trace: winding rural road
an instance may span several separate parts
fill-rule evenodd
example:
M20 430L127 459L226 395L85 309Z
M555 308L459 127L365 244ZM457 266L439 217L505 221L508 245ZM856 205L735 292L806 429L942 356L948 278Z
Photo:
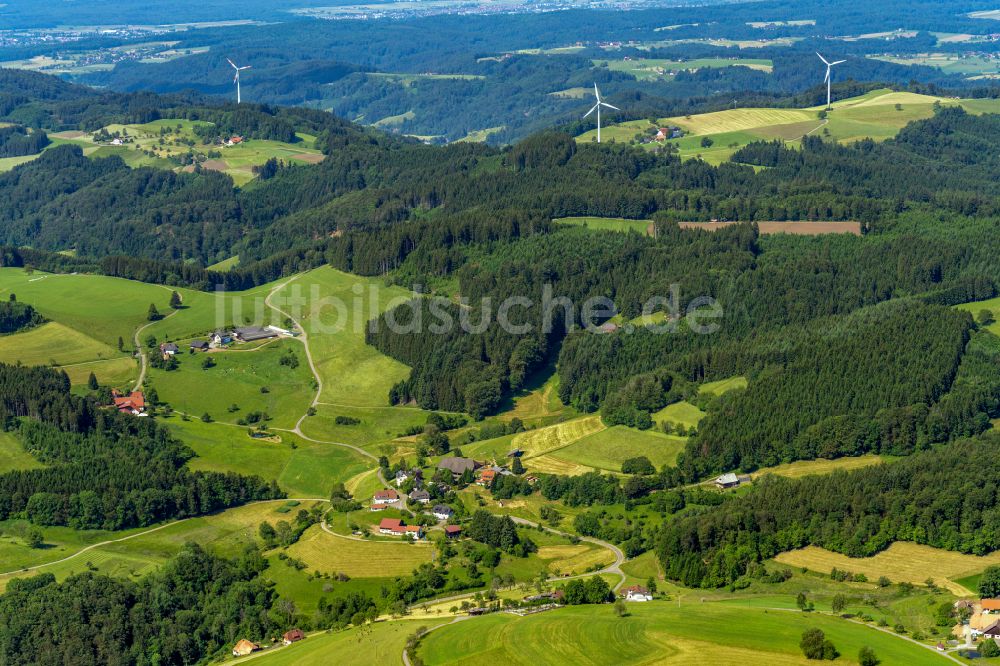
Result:
M176 314L180 310L172 310L169 314L155 321L151 321L136 329L133 339L135 347L135 351L139 353L140 359L140 373L136 381L132 390L137 392L142 387L147 370L148 364L147 353L143 348L140 341L140 335L148 328Z
M626 580L626 575L620 568L626 559L622 550L613 544L596 538L581 536L561 531L526 519L510 516L514 522L521 525L535 528L540 527L548 532L569 538L577 538L581 541L600 546L609 550L614 554L615 560L612 564L599 570L574 576L551 577L547 580L569 580L575 578L591 576L598 574L617 574L621 579L612 589L616 592Z
M171 521L140 532L116 539L107 540L89 545L63 558L31 566L4 572L0 572L0 577L41 569L66 562L94 549L104 546L125 541L150 534L191 520L191 518L183 518L178 520ZM301 502L311 501L324 502L330 502L324 498L283 498L275 500L263 500L246 503L242 506L280 502L296 501Z

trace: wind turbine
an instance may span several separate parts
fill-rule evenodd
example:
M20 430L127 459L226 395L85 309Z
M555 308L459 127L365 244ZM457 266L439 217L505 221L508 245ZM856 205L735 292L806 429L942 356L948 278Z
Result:
M597 87L595 82L594 86L594 90L596 101L595 105L582 117L585 118L596 110L597 112L597 142L601 143L601 134L600 107L603 106L615 110L620 110L619 108L602 101Z
M228 58L226 58L230 65L234 68L235 72L234 82L236 86L237 92L237 104L240 104L241 100L240 89L240 72L247 69L251 69L251 66L238 67L233 61Z
M826 108L829 109L831 105L831 71L833 66L846 62L845 60L841 60L832 62L828 62L825 58L817 52L817 55L824 64L826 64L826 72L824 81L827 85L827 103Z

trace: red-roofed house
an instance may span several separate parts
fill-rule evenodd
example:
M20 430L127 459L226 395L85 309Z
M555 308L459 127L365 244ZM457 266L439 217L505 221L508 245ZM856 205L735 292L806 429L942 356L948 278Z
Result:
M444 531L447 538L457 538L461 535L462 531L461 527L457 525L448 525L444 527Z
M375 492L372 500L371 509L373 511L377 511L385 509L388 506L397 503L399 500L399 495L397 491L392 489L384 489Z
M132 391L127 396L115 390L112 394L115 408L120 412L125 413L129 413L135 415L139 415L145 412L145 403L144 394L139 391Z
M291 643L299 641L305 638L305 635L300 629L296 628L288 631L283 634L283 642L285 646L290 645Z
M1000 610L1000 599L981 599L980 604L981 604L981 608L984 613L995 612Z
M382 534L397 536L406 536L417 539L422 538L424 529L420 526L406 526L401 519L392 519L386 518L381 520L378 531Z
M479 485L487 487L491 485L494 481L496 477L496 471L492 469L488 468L481 471L477 482Z

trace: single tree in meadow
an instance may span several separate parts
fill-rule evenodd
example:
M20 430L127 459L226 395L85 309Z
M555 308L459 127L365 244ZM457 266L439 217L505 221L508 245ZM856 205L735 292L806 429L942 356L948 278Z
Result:
M881 662L873 649L868 646L863 646L859 652L858 661L860 666L878 666Z
M148 321L155 321L160 320L161 316L159 312L154 303L150 303L148 311L147 316Z
M170 298L169 305L172 309L179 309L182 305L182 301L180 296L177 291L173 291Z
M88 388L92 391L96 391L99 387L98 381L95 374L91 372L88 378Z

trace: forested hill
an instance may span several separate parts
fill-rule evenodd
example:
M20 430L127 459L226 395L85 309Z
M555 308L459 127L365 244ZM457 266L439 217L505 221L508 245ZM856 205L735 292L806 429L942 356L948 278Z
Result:
M185 465L194 453L152 419L139 419L100 407L93 397L85 398L71 394L69 380L64 372L41 367L32 368L0 364L0 425L5 430L16 430L25 449L46 466L38 469L15 470L0 474L0 520L21 515L40 525L60 525L83 529L115 530L148 525L170 519L204 514L251 501L282 497L275 483L267 484L258 477L208 472L190 472Z
M3 255L4 264L101 273L161 283L242 289L325 263L353 273L380 276L404 285L443 286L443 297L465 296L473 304L514 295L539 296L545 285L578 304L597 294L613 299L620 322L634 319L651 296L665 296L678 283L681 309L701 295L717 299L724 311L717 334L656 336L639 326L633 334L594 335L582 330L581 310L543 334L538 310L522 314L532 333L516 336L492 324L481 334L395 334L383 319L369 334L369 343L414 368L386 399L481 415L491 413L537 369L558 359L563 400L584 411L601 410L606 422L649 427L651 413L681 396L695 382L743 373L753 378L749 389L728 401L690 442L681 467L692 478L735 467L749 469L790 459L871 451L905 452L982 429L982 415L997 416L991 390L953 390L972 324L940 306L995 296L1000 238L995 232L999 198L990 185L1000 176L1000 120L947 108L904 129L897 139L843 146L810 137L798 151L762 141L742 149L737 158L766 169L731 162L716 166L618 145L579 144L562 132L542 132L503 150L478 144L430 146L381 134L316 111L85 91L35 75L10 77L39 92L10 106L5 119L39 118L38 128L99 127L137 115L197 119L252 136L279 137L303 133L314 136L325 157L318 165L278 166L245 188L234 188L226 174L127 167L118 157L89 159L73 146L57 146L0 177L0 195L11 204L1 213L0 240L11 246ZM715 218L750 222L768 220L859 220L865 236L761 237L749 223L711 232L682 229L674 222ZM655 236L603 233L560 225L552 220L574 215L656 219ZM860 368L877 361L886 382L906 387L882 402L886 384L855 378L856 392L841 392L840 367ZM777 391L796 417L789 424L768 420L759 403ZM898 348L901 338L937 351L930 365L917 356L873 352ZM200 266L239 253L241 268L216 274ZM876 432L855 433L856 419L882 419ZM827 387L803 403L799 384ZM823 337L824 327L848 332L839 339ZM71 247L77 251L73 258L51 253Z

